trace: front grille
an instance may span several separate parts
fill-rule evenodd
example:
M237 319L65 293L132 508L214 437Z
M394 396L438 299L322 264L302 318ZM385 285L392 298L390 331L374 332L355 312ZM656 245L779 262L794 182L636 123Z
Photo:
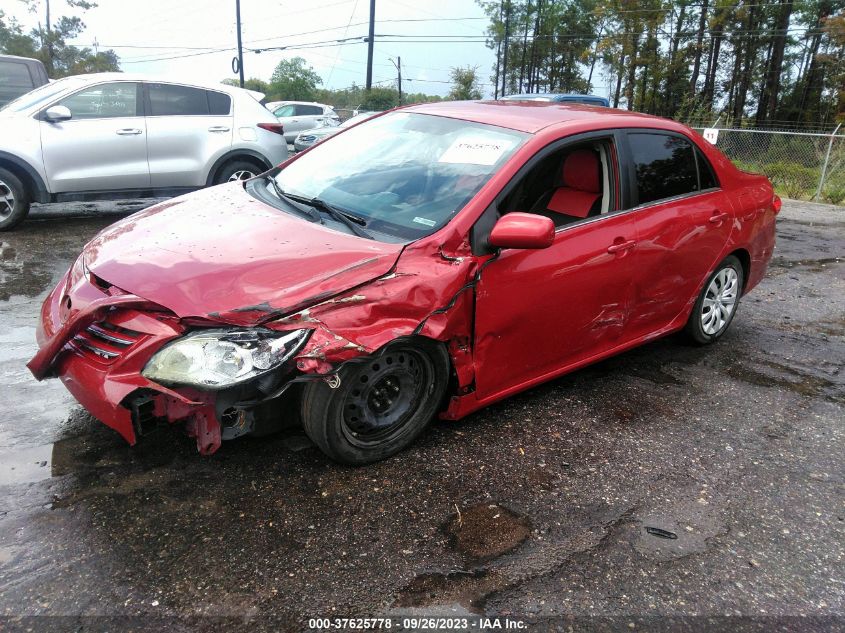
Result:
M104 321L91 324L73 338L74 345L85 352L94 355L105 362L111 362L120 357L123 353L137 342L143 335L138 332Z

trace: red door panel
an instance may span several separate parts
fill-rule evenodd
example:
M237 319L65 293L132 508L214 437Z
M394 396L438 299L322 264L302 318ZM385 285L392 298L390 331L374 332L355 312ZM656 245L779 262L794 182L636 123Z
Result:
M647 335L668 325L680 314L689 308L708 272L717 264L717 260L729 238L733 225L733 209L723 192L718 190L656 204L633 212L638 235L637 258L641 281L638 289L637 306L632 315L630 325L631 334L636 337Z
M634 274L638 247L633 213L611 215L559 231L552 246L542 250L506 250L485 269L477 290L475 339L476 382L477 398L482 399L531 380L551 373L616 346L628 339L626 326L635 296Z

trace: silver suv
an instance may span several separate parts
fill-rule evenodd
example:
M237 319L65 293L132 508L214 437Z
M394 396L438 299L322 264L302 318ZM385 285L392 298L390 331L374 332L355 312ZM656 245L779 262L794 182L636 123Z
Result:
M11 229L26 217L31 202L170 196L231 180L248 178L284 161L288 154L281 123L259 103L262 94L223 85L205 85L117 73L72 76L38 88L8 104L0 111L0 230Z
M267 109L272 112L284 128L284 134L288 143L293 143L297 136L303 131L324 126L335 126L340 124L339 117L332 107L327 105L313 102L281 101L266 104Z

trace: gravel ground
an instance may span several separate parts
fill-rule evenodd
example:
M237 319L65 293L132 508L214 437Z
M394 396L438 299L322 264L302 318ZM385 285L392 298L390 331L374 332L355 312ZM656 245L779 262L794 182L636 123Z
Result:
M200 457L192 440L167 430L130 449L117 435L88 416L55 380L37 383L22 366L35 350L33 335L39 304L85 242L105 224L147 203L54 205L37 208L18 231L0 235L0 612L0 629L111 630L222 630L230 628L308 630L308 617L442 614L511 617L539 629L604 630L845 630L845 374L845 208L786 201L778 223L778 246L767 277L743 302L731 330L716 347L693 348L672 336L539 387L457 422L437 422L413 448L385 462L357 470L330 463L299 433L229 442L213 457Z

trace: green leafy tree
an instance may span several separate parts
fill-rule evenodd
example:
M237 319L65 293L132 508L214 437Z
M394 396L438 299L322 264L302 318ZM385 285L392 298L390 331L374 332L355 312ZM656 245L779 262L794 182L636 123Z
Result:
M450 72L451 80L453 85L448 98L452 100L474 100L481 99L481 93L478 80L477 67L458 67L452 68Z
M322 84L322 80L312 67L308 66L306 60L300 56L289 60L281 60L274 71L270 81L268 99L279 100L312 101L316 95L317 87Z
M245 89L263 93L266 95L270 89L270 84L267 82L258 78L250 78L245 80L244 85ZM222 84L235 87L240 87L240 83L238 79L229 78L222 80Z
M89 48L70 45L66 41L80 36L85 29L85 25L79 16L61 16L55 19L51 13L50 0L21 0L31 12L39 16L39 25L28 34L24 33L15 19L10 20L0 11L0 52L28 57L35 57L43 62L50 78L58 78L75 74L97 72L120 71L119 59L112 49L95 53ZM95 8L96 4L83 0L64 0L71 9L84 11Z
M397 106L399 102L398 93L397 89L382 87L375 87L368 91L364 91L363 98L359 109L371 111L383 111Z

